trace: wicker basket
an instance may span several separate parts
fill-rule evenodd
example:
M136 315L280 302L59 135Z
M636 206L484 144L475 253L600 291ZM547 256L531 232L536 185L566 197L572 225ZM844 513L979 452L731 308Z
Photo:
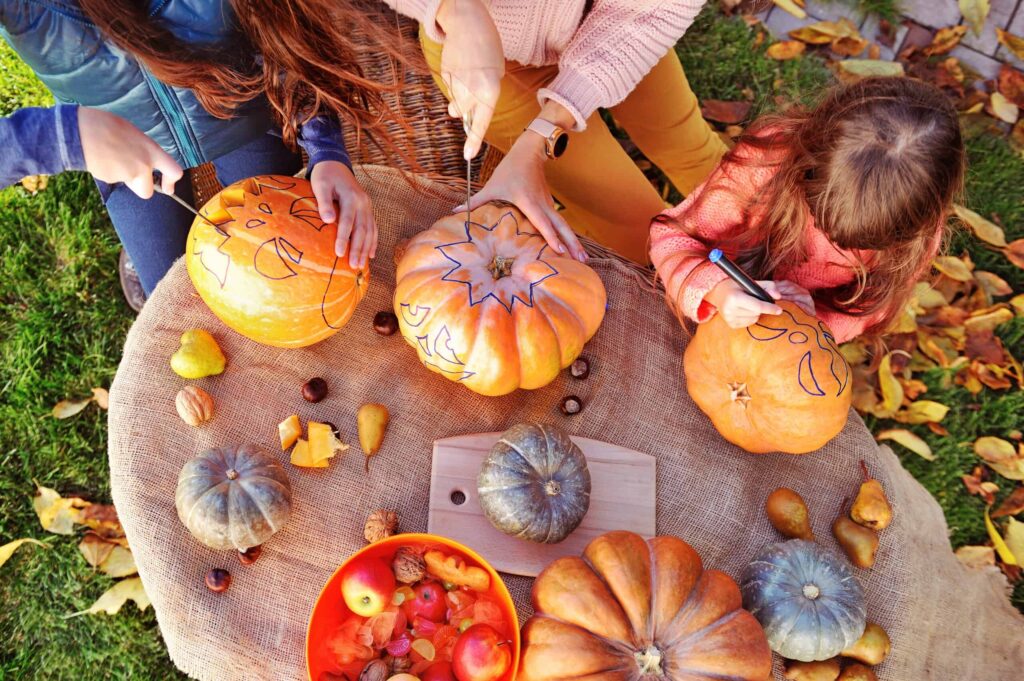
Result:
M366 139L360 139L352 125L343 126L346 143L353 163L392 166L419 173L453 187L464 188L465 164L461 153L466 138L460 123L447 115L448 102L427 71L406 68L401 71L402 85L397 94L385 94L385 103L407 123L405 127L388 122L387 127L397 145L407 150L418 168L398 158L391 158ZM359 57L365 74L368 78L386 83L394 82L398 69L387 56L367 46ZM190 174L198 205L202 205L222 188L210 163L191 169ZM418 24L410 19L391 14L388 19L394 22L396 32L406 49L419 51ZM473 181L478 186L487 180L502 155L497 150L488 147L478 162L473 164Z

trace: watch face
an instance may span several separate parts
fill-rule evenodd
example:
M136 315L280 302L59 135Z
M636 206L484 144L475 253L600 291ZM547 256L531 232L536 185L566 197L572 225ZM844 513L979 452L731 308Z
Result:
M568 134L562 132L555 140L552 148L553 156L556 158L560 157L566 150L568 142Z

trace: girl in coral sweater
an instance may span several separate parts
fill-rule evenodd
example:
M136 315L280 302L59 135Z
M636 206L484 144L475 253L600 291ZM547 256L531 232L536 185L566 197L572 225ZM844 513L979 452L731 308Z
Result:
M706 182L678 206L656 217L651 227L651 256L675 312L700 324L719 313L732 328L749 327L762 314L781 314L779 306L751 297L706 258L711 247L720 248L777 299L790 299L826 323L840 343L863 334L879 336L905 305L917 278L928 268L942 241L948 210L962 186L965 160L957 113L947 98L934 86L903 78L875 78L832 89L816 108L762 118L753 124Z

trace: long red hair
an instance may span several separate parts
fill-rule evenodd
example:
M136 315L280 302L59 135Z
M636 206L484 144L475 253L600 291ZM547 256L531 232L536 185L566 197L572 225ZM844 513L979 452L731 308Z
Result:
M293 146L300 126L315 114L333 113L393 155L412 163L408 152L396 146L384 123L407 125L394 110L385 105L383 94L400 90L402 68L419 65L419 50L406 47L392 17L385 14L381 4L355 0L224 0L224 11L233 11L238 30L228 39L215 44L185 43L149 16L146 3L135 0L78 0L82 8L107 39L139 60L158 78L167 84L192 89L205 109L217 117L230 118L239 105L265 94L276 113L286 142ZM381 83L365 77L358 56L367 49L387 54L397 67L394 83Z
M814 291L815 302L852 315L878 317L864 335L879 336L901 311L910 297L914 278L927 268L955 197L962 191L966 160L956 109L940 90L924 82L903 78L871 78L831 89L814 109L794 108L780 115L764 116L751 125L706 184L705 189L689 208L673 219L663 215L655 219L699 240L688 225L688 216L699 208L731 166L765 166L772 170L767 184L757 189L744 208L742 219L712 246L721 248L756 279L773 279L778 270L805 260L804 237L809 219L839 249L856 253L849 263L857 276L850 284ZM676 268L701 253L677 253Z

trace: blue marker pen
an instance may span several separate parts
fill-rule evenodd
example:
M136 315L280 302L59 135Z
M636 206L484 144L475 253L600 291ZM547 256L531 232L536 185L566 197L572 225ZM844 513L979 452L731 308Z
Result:
M716 248L711 250L708 257L709 261L715 264L748 293L752 296L769 303L776 303L775 299L752 279L738 266L733 262L719 249Z

